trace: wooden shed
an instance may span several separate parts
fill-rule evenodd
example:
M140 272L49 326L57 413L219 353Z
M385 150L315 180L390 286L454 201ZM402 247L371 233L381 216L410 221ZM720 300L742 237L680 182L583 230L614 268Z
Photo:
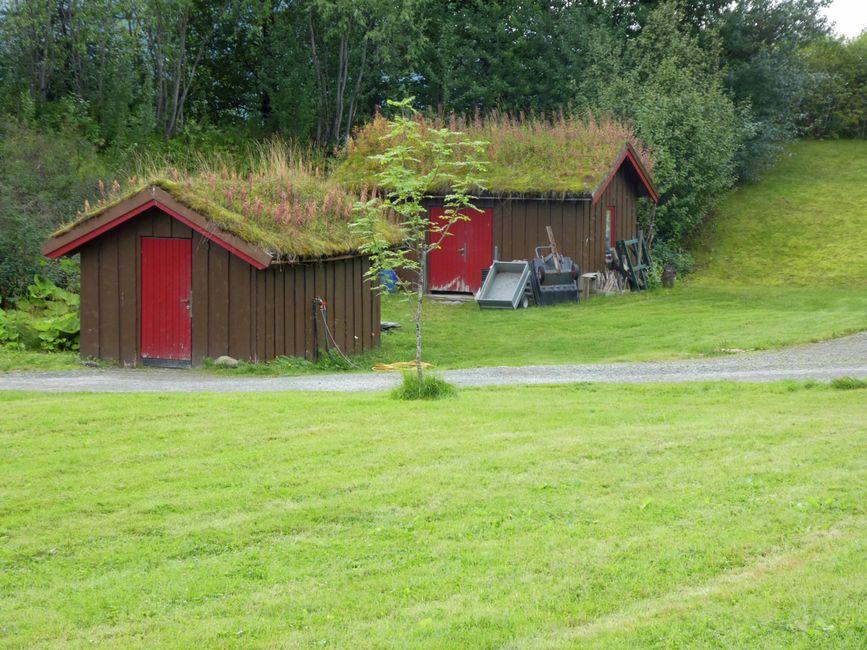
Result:
M429 255L426 287L429 292L475 293L480 288L482 269L490 266L495 254L502 260L532 259L535 247L548 244L546 226L551 226L561 254L571 257L584 273L603 270L607 251L614 248L616 240L636 238L638 231L638 206L640 199L655 203L660 199L651 177L650 158L626 125L565 117L553 121L512 119L499 114L484 120L449 124L471 139L487 142L483 188L474 202L480 211L469 214L470 220L455 222L440 248ZM354 135L338 174L347 185L359 187L376 178L376 168L371 162L371 154L380 152L387 141L382 138L385 124L380 117ZM432 221L442 213L444 188L431 187L427 205ZM423 129L441 124L421 119Z
M428 266L427 291L434 293L441 292L476 293L481 285L481 269L490 267L495 254L502 260L531 259L535 254L535 247L548 244L547 226L551 226L560 252L572 258L582 272L594 272L604 269L606 252L614 248L616 240L636 238L638 232L637 213L638 199L645 198L655 203L658 195L647 171L631 145L626 144L593 189L558 193L484 194L475 202L480 211L470 215L471 220L455 222L441 248L431 252ZM441 198L434 196L428 202L432 220L442 212Z
M346 354L357 353L379 344L380 303L365 277L370 263L344 243L345 250L310 258L297 255L283 245L267 245L268 219L245 225L250 217L192 199L196 194L171 182L152 186L85 215L44 242L43 253L50 258L79 253L81 262L81 356L112 360L127 366L149 365L180 368L201 363L204 358L225 355L244 360L265 361L283 355L314 359L319 350L337 346ZM219 223L201 207L210 207L220 218ZM291 247L292 236L281 239Z

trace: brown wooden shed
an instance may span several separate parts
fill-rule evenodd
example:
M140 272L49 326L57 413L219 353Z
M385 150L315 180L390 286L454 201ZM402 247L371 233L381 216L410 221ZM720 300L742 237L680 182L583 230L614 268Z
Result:
M607 249L614 248L616 241L635 238L638 233L638 204L643 198L654 204L660 199L651 178L650 157L627 125L610 120L596 121L573 116L561 116L551 120L539 118L516 118L494 113L488 117L468 121L452 117L447 127L480 144L485 167L478 175L482 189L474 203L480 210L468 215L471 219L453 224L440 249L430 252L425 283L427 291L475 293L480 288L482 269L489 267L496 253L500 260L532 259L535 247L548 244L547 226L551 226L560 252L572 258L584 273L604 270ZM337 175L350 187L376 185L378 167L372 154L380 153L392 141L383 137L389 127L380 116L353 135ZM449 188L429 187L426 205L433 221L442 212L443 196ZM445 120L417 117L420 130L447 125Z
M154 185L91 214L51 237L43 246L43 253L50 258L79 253L81 261L81 356L115 361L127 366L148 365L180 367L200 364L204 358L225 355L244 360L265 361L283 355L313 359L319 350L336 345L348 355L372 348L379 344L380 302L364 275L370 267L366 258L350 250L313 259L277 253L234 233L165 189Z
M604 270L606 251L615 247L615 241L634 238L638 234L637 207L639 199L646 198L655 203L658 195L649 175L631 145L627 144L610 164L597 186L591 190L556 193L486 194L474 202L481 212L471 215L470 221L458 221L452 227L441 248L431 253L426 287L429 292L477 292L481 284L481 269L490 267L495 253L501 260L532 259L536 247L548 244L547 226L551 226L560 252L572 258L583 273ZM441 198L433 197L427 202L433 219L441 208Z

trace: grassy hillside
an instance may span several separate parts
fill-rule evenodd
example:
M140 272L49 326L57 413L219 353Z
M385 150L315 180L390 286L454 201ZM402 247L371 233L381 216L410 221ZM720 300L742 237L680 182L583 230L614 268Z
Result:
M698 270L695 279L704 282L733 282L769 286L867 286L867 141L846 140L842 141L806 141L793 144L778 165L758 183L733 191L721 204L711 224L701 238L697 253Z
M863 390L836 390L823 385L786 383L773 385L573 386L468 390L447 404L406 404L381 395L0 395L0 648L308 648L561 648L565 647L856 648L865 639L865 476L867 403Z

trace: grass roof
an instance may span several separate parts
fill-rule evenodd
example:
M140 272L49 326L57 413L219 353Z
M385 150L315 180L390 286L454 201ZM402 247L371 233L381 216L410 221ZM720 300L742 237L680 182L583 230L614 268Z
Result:
M447 126L452 130L464 133L468 139L485 141L487 168L482 175L486 191L497 194L591 194L609 172L625 143L633 144L647 170L651 170L650 155L627 125L610 119L600 120L563 115L550 119L539 117L514 117L500 113L492 113L486 118L469 121L454 117L447 121L422 117L417 118L422 130ZM389 143L383 139L387 131L387 120L378 115L372 122L356 132L348 144L343 159L334 174L346 186L356 188L375 186L379 165L369 157L383 152ZM430 187L431 192L443 191L448 188Z
M112 206L153 185L163 188L177 200L207 218L222 229L272 254L279 259L306 259L326 257L357 251L362 242L350 229L353 205L360 197L346 189L289 146L276 141L262 146L244 172L231 160L218 157L197 161L197 172L188 172L153 162L146 164L122 187L115 182L109 189L101 182L99 200L92 206L86 203L83 211L53 234L60 235L77 225L102 213ZM399 241L399 231L383 222L383 233L388 240Z

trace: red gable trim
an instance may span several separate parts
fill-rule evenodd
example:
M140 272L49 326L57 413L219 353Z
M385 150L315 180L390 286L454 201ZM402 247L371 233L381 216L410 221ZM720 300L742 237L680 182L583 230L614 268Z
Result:
M155 201L157 207L176 219L180 221L203 236L219 245L238 257L260 270L267 268L268 264L264 264L223 240L213 233L212 233L167 207Z
M168 206L156 199L150 199L130 210L119 215L96 228L53 249L47 244L43 252L48 258L55 259L74 251L90 241L115 228L154 206L230 252L260 270L267 268L268 264L255 258L222 238L218 234L211 232L199 224L182 215Z
M593 194L593 205L595 205L624 163L628 160L638 175L649 196L654 203L658 202L659 196L644 167L633 150L631 146L627 144L621 152L608 175Z
M53 250L44 251L44 254L51 259L56 259L78 248L89 241L118 226L150 208L156 206L156 200L150 200L134 209L125 213L93 230Z

